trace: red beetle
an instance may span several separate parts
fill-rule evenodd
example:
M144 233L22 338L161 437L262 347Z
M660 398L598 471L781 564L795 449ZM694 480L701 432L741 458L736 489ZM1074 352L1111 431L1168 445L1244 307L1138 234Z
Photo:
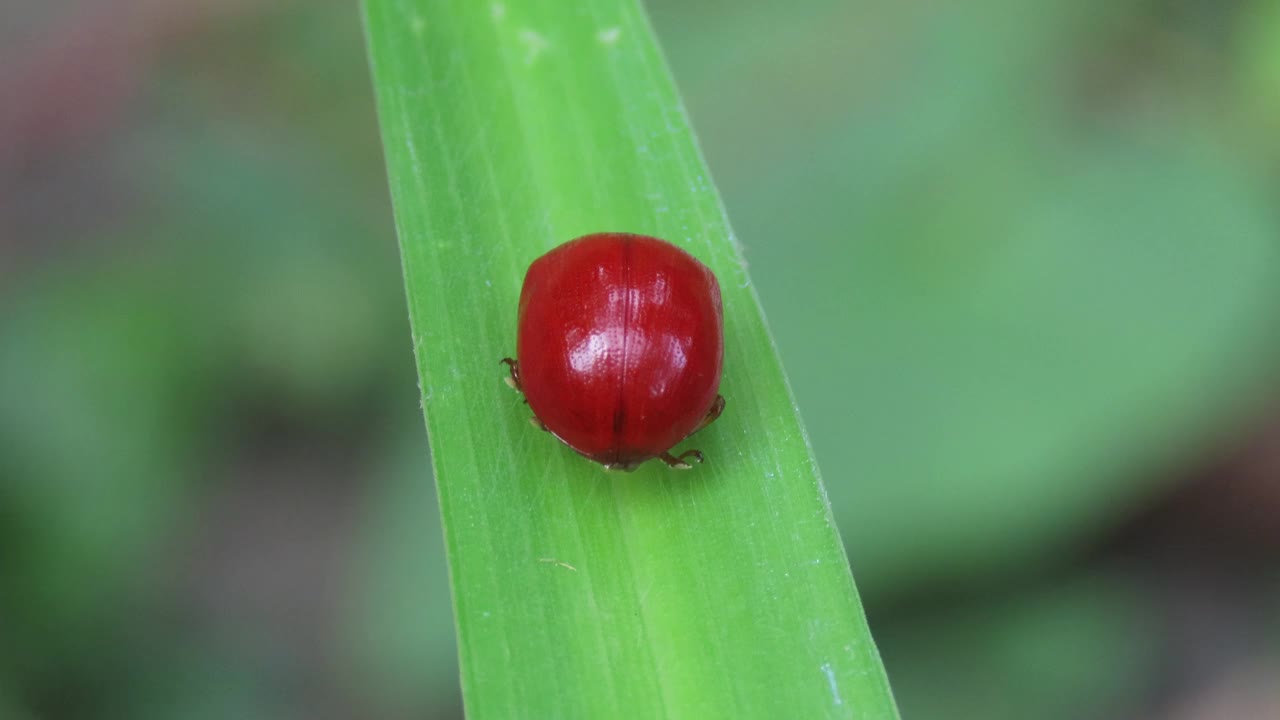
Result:
M723 359L722 305L718 282L710 269L678 247L653 237L623 233L595 233L567 242L532 262L524 280L519 307L517 360L503 359L510 369L509 384L521 391L535 416L533 422L582 455L610 469L631 470L655 456L672 468L689 469L689 459L704 460L697 449L673 456L672 447L720 416L726 402L718 393Z

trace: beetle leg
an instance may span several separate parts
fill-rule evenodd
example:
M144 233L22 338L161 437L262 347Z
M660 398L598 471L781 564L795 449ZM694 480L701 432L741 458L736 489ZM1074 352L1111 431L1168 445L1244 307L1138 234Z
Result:
M697 432L713 422L721 415L724 410L726 402L722 395L717 395L717 397L707 414L696 428L690 434Z
M499 363L508 365L510 376L503 379L507 385L522 393L522 386L520 380L518 365L517 361L511 358L503 358Z
M694 459L699 464L703 462L704 458L701 452L697 450L689 450L682 453L678 456L674 456L667 452L656 457L673 469L687 470L693 468L687 459Z
M530 424L539 429L545 432L549 432L548 428L544 423L535 416L531 416L529 419Z

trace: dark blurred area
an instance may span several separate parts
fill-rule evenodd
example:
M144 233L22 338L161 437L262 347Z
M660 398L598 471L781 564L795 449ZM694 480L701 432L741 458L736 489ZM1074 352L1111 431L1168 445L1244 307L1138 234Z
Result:
M745 250L806 420L904 718L1252 720L1280 715L1280 281L1280 4L1259 0L975 0L968 2L650 0L650 11ZM61 0L7 4L0 12L0 718L412 718L461 716L447 578L419 408L392 222L356 6L334 0Z

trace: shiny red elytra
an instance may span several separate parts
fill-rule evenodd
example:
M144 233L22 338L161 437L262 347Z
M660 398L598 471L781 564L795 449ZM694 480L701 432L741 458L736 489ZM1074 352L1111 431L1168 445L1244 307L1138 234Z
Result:
M533 422L582 455L610 469L629 470L654 457L674 468L687 469L692 458L702 462L702 453L693 449L676 456L669 451L678 443L716 419L724 408L724 399L718 394L723 358L722 304L718 282L711 270L682 249L656 238L626 233L595 233L567 242L534 261L526 274L520 298L516 360L504 359L512 371L509 383L521 391L534 414Z

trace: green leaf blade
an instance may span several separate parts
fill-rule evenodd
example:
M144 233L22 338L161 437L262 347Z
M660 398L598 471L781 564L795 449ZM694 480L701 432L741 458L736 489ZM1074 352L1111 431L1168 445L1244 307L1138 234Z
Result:
M810 450L742 260L643 11L629 1L482 3L447 0L367 0L366 23L427 420L443 515L458 629L464 697L470 717L896 717L893 701L866 625ZM724 292L727 413L681 447L701 448L709 461L689 473L675 473L654 462L632 474L607 474L527 424L528 408L503 383L499 359L514 353L516 302L528 262L557 244L582 234L608 230L655 234L684 247L716 271Z

